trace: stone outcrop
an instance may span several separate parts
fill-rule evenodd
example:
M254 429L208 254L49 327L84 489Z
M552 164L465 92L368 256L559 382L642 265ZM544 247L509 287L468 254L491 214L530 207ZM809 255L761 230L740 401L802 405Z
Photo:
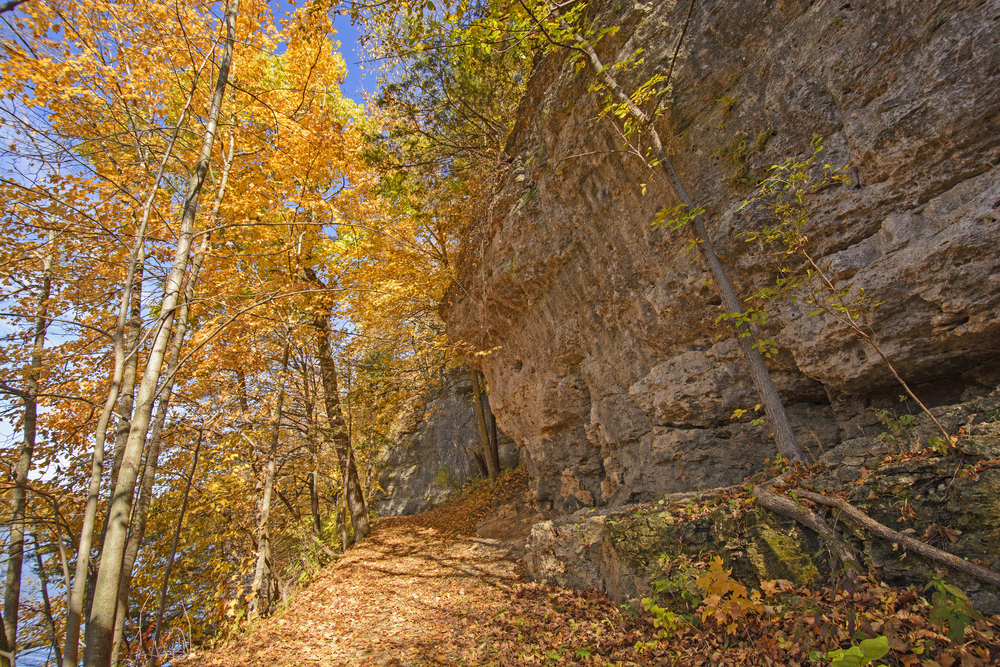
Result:
M814 557L825 549L820 537L790 520L734 499L720 503L713 494L686 493L624 509L579 510L576 514L535 524L526 544L526 565L530 576L566 586L603 590L620 604L648 594L651 580L661 577L660 558L671 561L673 567L703 556L706 551L721 555L737 580L756 588L762 580L784 579L807 585L819 574L829 573L828 561ZM1000 397L995 394L960 405L934 410L947 426L963 429L956 456L906 458L878 465L887 454L911 451L918 427L871 443L856 439L845 442L822 456L820 474L802 484L809 489L845 490L844 471L849 472L846 491L854 505L879 522L896 530L906 531L955 555L989 564L995 570L1000 570L1000 445ZM938 566L844 521L838 530L850 529L869 565L881 571L883 580L895 586L924 586ZM946 570L948 581L962 588L976 607L985 614L1000 614L1000 591L971 577ZM835 523L835 511L828 516L828 523ZM686 519L693 510L698 518Z
M737 212L747 194L717 150L769 130L777 132L741 166L758 173L787 158L808 156L812 137L825 136L824 162L851 166L852 185L825 189L809 198L808 248L842 289L852 285L882 303L869 314L881 348L927 402L937 405L979 395L997 384L1000 353L1000 50L997 3L956 0L780 0L709 0L696 2L675 66L671 61L690 3L667 0L645 4L623 0L597 8L595 22L622 28L599 44L604 62L620 61L642 47L645 61L635 71L619 74L626 90L673 65L674 79L656 124L683 182L708 215L708 229L741 296L775 283L779 254L740 240L739 234L760 225L760 212ZM730 418L736 408L752 410L757 401L729 329L716 323L720 303L701 260L686 249L689 232L650 229L656 211L677 202L645 164L626 149L609 116L597 121L600 101L588 89L594 77L555 51L537 62L508 148L514 160L477 240L466 253L462 289L452 290L442 306L450 337L491 353L471 358L488 380L499 426L523 448L537 499L563 510L655 499L663 495L739 482L775 453L766 428ZM763 333L777 342L781 352L768 362L799 440L816 458L845 440L874 436L881 430L872 406L916 414L917 407L897 403L901 392L879 357L850 331L801 301L775 303Z
M394 441L380 466L384 472L379 481L383 494L375 503L380 516L409 515L427 511L442 504L465 483L479 476L478 465L466 449L478 448L480 440L468 370L464 367L445 375L444 388L423 397L400 422ZM498 432L499 451L502 467L518 466L520 458L519 449L509 437Z

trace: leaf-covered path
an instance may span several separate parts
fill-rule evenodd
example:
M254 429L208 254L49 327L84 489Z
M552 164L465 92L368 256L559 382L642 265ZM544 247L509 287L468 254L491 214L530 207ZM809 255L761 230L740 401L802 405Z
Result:
M581 659L592 653L612 653L627 645L632 618L622 616L611 603L597 596L520 582L515 563L502 548L466 537L452 537L424 524L417 518L381 519L370 537L328 568L290 603L287 609L262 622L257 629L225 649L197 656L183 663L184 667L254 665L404 665L527 664L548 659Z

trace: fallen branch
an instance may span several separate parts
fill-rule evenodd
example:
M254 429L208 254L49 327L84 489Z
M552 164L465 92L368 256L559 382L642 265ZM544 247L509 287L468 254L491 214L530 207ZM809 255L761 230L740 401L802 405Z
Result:
M1000 574L988 568L979 565L898 532L876 521L858 509L841 499L798 489L797 493L810 501L839 509L849 519L868 530L878 537L897 543L907 550L912 551L931 560L973 577L1000 589Z
M755 486L753 494L761 506L768 510L791 519L812 530L831 542L838 556L849 579L853 581L860 569L855 557L842 540L826 523L822 517L803 508L787 497L774 494L768 491L761 486Z
M314 534L310 533L310 535L315 542L322 550L324 554L328 557L332 559L336 559L336 554Z

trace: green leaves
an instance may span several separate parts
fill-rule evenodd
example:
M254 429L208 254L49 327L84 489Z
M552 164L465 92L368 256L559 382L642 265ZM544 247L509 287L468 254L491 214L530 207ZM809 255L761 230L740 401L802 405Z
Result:
M925 587L925 590L934 589L935 591L932 597L933 608L930 619L944 631L952 642L960 644L963 640L966 626L975 620L980 620L984 617L975 610L961 589L946 583L940 578L936 577Z
M654 216L651 226L654 230L666 225L671 231L675 231L690 223L697 217L705 213L705 209L700 207L689 209L686 204L680 204L669 209L665 208L660 209Z
M827 653L826 657L830 662L830 667L862 667L870 664L884 656L889 652L888 640L884 635L875 638L863 640L858 646L853 646L847 650L839 649Z

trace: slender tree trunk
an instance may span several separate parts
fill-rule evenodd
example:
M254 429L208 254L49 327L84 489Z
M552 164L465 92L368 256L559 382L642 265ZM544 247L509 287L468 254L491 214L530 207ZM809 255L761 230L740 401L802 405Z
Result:
M37 571L43 603L43 619L45 626L47 636L53 649L57 664L62 663L62 655L55 626L48 590L48 580L41 554L41 549L36 532L35 549Z
M84 657L84 667L109 667L113 641L118 589L128 528L131 503L157 391L157 386L190 254L198 199L210 162L232 58L238 0L234 0L227 8L225 19L227 37L198 161L187 188L173 265L166 281L160 316L136 402L136 409L122 461L115 495L111 500L110 520L101 564L98 573L88 627L88 639Z
M490 450L497 467L498 474L502 469L499 457L498 432L496 419L491 408L488 395L484 394L483 399L483 403L489 429L489 434Z
M161 438L180 361L180 355L187 329L189 311L195 295L195 285L211 241L211 233L206 233L202 238L201 246L195 255L185 286L184 300L180 309L168 359L166 378L158 399L146 460L142 476L138 504L132 515L132 525L126 546L119 589L111 664L117 665L128 609L128 601L134 565L144 537L161 447ZM224 197L234 150L234 139L231 135L228 152L209 222L210 228L215 226Z
M327 416L330 426L331 436L340 464L347 506L350 512L356 542L370 534L370 525L367 514L367 509L340 402L336 370L331 349L329 323L325 312L314 315L313 326L317 335L317 345Z
M172 159L172 151L197 87L201 72L211 54L207 54L193 77L187 98L176 123L152 184L143 205L143 214L130 255L121 305L119 310L114 337L115 363L111 384L95 434L95 438L87 503L82 524L73 585L67 600L67 617L62 667L78 667L79 634L88 579L88 571L104 461L104 449L108 424L118 398L119 390L123 379L125 360L124 329L135 275L136 262L144 247L146 229L151 214L153 203L167 164ZM228 64L224 55L224 64L228 74ZM227 53L231 53L231 41Z
M349 514L346 501L346 496L342 491L338 504L339 506L337 511L340 528L340 534L342 550L342 553L346 552L349 545L348 539L347 528L349 518Z
M315 413L315 394L311 389L311 381L308 363L304 357L299 365L303 389L302 393L306 424L306 436L311 458L311 468L309 481L310 507L312 519L312 530L315 535L320 535L322 522L319 493L319 465L321 450L320 444L322 440L318 437Z
M281 418L284 400L284 385L289 360L290 344L286 342L282 356L282 369L279 376L277 393L272 415L271 432L264 484L261 502L260 518L258 532L257 557L251 592L253 596L250 602L249 614L260 614L262 610L261 598L266 596L268 604L271 599L269 583L262 596L261 588L265 585L265 575L269 537L267 527L275 476L276 462L280 434Z
M200 429L192 464L191 470L186 481L185 492L171 544L171 550L164 571L161 587L153 637L153 645L149 657L149 667L156 667L156 663L159 653L159 643L162 626L162 621L165 610L169 581L183 523L190 492L197 466L204 429Z
M177 369L180 362L180 354L187 327L189 308L194 296L194 284L206 253L209 239L207 234L203 240L202 246L194 260L185 290L185 300L178 315L178 324L174 336L167 365L167 379L158 399L148 450L141 480L139 499L132 516L132 527L129 532L124 555L118 593L118 599L111 661L111 665L117 665L128 609L128 598L130 591L133 570L145 533L146 525L153 494L153 485L158 466L158 460L161 450L162 432L168 411Z
M142 283L144 268L144 249L140 249L140 253L136 263L135 273L132 284L131 311L125 348L126 354L126 361L119 399L118 420L113 455L111 481L109 497L113 497L116 481L129 431L134 404L135 387L137 375L139 353L138 348L142 326L141 300L142 296ZM106 519L102 535L102 543L107 524Z
M19 610L25 527L25 520L28 492L28 475L30 471L36 438L37 405L45 337L49 323L48 306L50 297L55 240L55 232L49 230L47 248L42 258L42 275L38 299L35 309L34 333L28 375L26 381L27 387L22 397L24 404L23 439L18 462L15 468L11 502L12 506L8 552L8 558L4 596L3 623L3 643L0 650L11 655L16 654L17 615ZM10 664L7 658L0 654L0 665Z
M484 456L486 462L489 478L492 483L496 482L499 473L497 462L493 455L485 415L484 404L478 371L470 367L470 374L472 382L474 402L477 420Z
M584 54L595 74L607 87L617 102L621 104L642 130L652 145L654 155L663 175L681 202L692 211L697 207L676 173L650 117L636 105L620 86L612 74L612 68L605 67L590 42L570 28L566 21L560 20L561 29L574 35L575 45L569 46ZM783 404L761 354L755 346L755 339L749 325L733 325L738 344L747 362L752 381L765 409L768 420L774 432L777 448L781 454L790 460L802 460L803 453L795 438L787 419ZM706 262L727 314L742 313L744 309L712 244L702 216L692 218L691 224L697 238L698 250ZM550 8L554 15L559 15L554 9Z

